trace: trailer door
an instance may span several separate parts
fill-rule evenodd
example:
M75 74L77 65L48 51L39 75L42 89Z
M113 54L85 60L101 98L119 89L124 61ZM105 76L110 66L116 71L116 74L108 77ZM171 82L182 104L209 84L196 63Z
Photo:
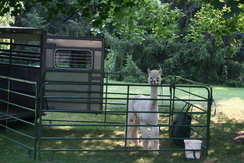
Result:
M104 59L104 39L100 38L90 38L68 37L46 36L44 46L44 61L42 66L43 82L43 91L45 105L44 105L47 109L62 110L74 110L97 111L102 110L103 85Z

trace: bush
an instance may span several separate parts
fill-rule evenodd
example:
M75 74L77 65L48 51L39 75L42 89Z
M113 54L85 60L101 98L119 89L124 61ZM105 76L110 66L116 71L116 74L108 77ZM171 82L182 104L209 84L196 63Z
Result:
M138 83L143 83L147 81L147 78L138 67L132 59L132 55L127 55L125 67L124 66L122 70L121 71L122 73L129 74L136 74L134 75L125 75L123 81L127 82Z
M229 80L228 81L227 80L225 84L228 86L233 87L244 87L244 82L243 81Z
M228 79L236 80L239 81L243 80L243 77L244 73L243 75L244 70L244 66L241 64L237 62L233 61L229 61L227 64L228 70L227 68L228 74Z
M127 55L124 62L125 62L125 66L118 72L114 72L114 67L118 66L115 61L117 57L115 53L111 51L107 56L107 57L105 61L105 71L109 73L116 73L118 74L110 74L109 77L109 78L113 80L129 82L136 83L143 83L147 81L147 79L146 74L141 71L136 64L132 59L132 55Z
M229 61L225 67L226 67L227 71L226 76L227 76L226 78L222 78L223 82L222 83L228 86L235 87L244 87L244 65L235 61Z

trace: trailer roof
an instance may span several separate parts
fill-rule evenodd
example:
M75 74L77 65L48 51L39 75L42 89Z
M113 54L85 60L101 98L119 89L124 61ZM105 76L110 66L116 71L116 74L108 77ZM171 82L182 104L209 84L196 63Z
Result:
M24 27L10 26L0 26L0 28L6 28L15 29L13 28L20 29L40 29L42 28L29 27Z
M4 26L0 26L0 38L4 38L17 39L21 39L25 38L27 40L40 40L39 37L41 35L46 35L46 30L45 32L42 28L26 27L16 27L12 26L8 27Z
M45 36L46 32L41 28L27 27L16 27L12 26L8 27L4 26L0 26L0 34L5 34L10 33L15 34L16 31L16 34L25 34L24 33L26 30L28 34L44 34ZM32 33L28 33L29 30L29 32L32 31L38 31L40 32ZM22 33L21 32L19 33L17 32L22 31Z

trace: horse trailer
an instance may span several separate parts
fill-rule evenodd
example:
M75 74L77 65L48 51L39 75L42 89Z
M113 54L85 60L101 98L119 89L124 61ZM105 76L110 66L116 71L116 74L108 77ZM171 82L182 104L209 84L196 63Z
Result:
M40 115L35 115L34 108L39 108L38 100L44 103L39 113L43 113L47 110L67 110L71 111L82 110L93 110L98 111L102 110L102 100L100 99L103 95L103 87L104 55L104 38L85 38L77 37L55 36L48 36L44 30L40 28L20 27L0 27L0 114L0 121L8 119L19 118L32 118ZM47 99L51 95L59 98ZM90 83L98 83L93 85ZM42 97L42 100L37 99ZM71 99L68 97L74 97Z

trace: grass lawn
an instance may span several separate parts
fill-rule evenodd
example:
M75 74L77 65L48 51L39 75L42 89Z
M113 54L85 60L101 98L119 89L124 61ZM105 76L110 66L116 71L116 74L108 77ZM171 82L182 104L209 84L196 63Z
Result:
M146 152L59 152L55 154L54 159L49 162L65 163L69 162L74 163L105 163L109 162L114 163L128 163L133 162L137 163L170 162L176 163L191 162L200 162L209 163L220 162L218 163L227 162L236 163L244 161L244 127L243 123L244 117L244 88L214 87L213 90L213 96L215 103L211 109L217 109L216 115L211 117L210 143L209 154L207 158L203 160L190 160L185 158L184 152L166 152L162 151L159 156L153 156ZM97 128L93 128L85 127L81 128L77 127L64 126L62 127L46 128L43 130L43 134L47 133L50 135L59 133L60 137L71 136L77 137L82 136L88 137L95 135L98 137L106 136L123 137L123 127L107 127L104 133L103 127ZM42 162L38 158L34 161L32 153L29 158L28 150L5 139L0 136L0 158L1 162L12 163L37 163ZM71 144L66 144L62 141L54 141L47 142L43 141L43 146L46 143L51 143L55 147L71 148L74 146L81 146L85 144L89 144L95 146L94 148L103 148L109 146L109 142L106 140L97 141L89 140L85 140L81 143L75 141ZM12 126L24 132L31 132L30 127L19 123L13 123ZM69 114L70 119L79 119L81 115L73 114ZM92 117L94 116L88 114L88 118L94 120L98 120L100 115ZM114 144L118 147L123 146L120 141L114 140ZM50 157L50 153L45 153L43 157L48 159ZM51 116L57 117L66 116L55 113ZM9 132L4 129L0 127L0 132ZM116 121L116 117L111 116L111 120ZM172 144L170 143L164 143L165 146ZM51 115L47 115L47 120ZM164 148L162 145L160 148Z

